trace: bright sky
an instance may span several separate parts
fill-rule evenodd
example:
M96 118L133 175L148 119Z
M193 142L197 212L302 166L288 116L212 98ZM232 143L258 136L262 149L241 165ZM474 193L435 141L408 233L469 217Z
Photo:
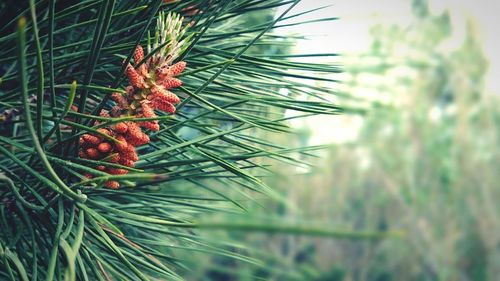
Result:
M300 42L295 49L295 53L335 53L354 54L366 51L370 47L371 41L368 30L375 24L379 23L394 24L408 24L411 19L411 0L314 0L303 0L292 10L291 15L323 6L329 7L301 17L302 21L320 18L339 17L339 21L316 23L296 26L279 29L279 33L286 34L295 33L312 36L310 40ZM500 10L500 1L490 0L429 0L430 8L432 13L439 14L445 9L449 10L453 26L453 37L447 44L450 51L459 46L464 38L467 18L474 20L481 40L483 44L485 54L489 61L489 68L486 76L485 87L486 92L500 95L500 40L499 36L500 18L497 14ZM311 144L327 143L332 141L341 142L350 140L356 137L356 130L352 129L360 125L361 120L337 118L318 117L305 123L294 125L310 127L313 131ZM335 130L329 130L322 124L326 123L336 128ZM338 131L338 127L347 127L351 129Z

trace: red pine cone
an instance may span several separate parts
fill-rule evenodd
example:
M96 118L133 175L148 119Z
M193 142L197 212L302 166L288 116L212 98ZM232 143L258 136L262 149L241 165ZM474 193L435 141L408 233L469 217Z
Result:
M97 145L101 142L100 138L97 137L89 134L85 134L80 138L85 142L93 145Z
M98 150L94 148L89 148L86 150L86 154L90 157L88 158L95 159L99 159L100 155L100 154Z
M175 104L179 103L180 101L179 97L173 93L165 89L164 87L154 85L151 89L151 94L147 98L150 100L156 99L160 99L166 102L172 103Z
M142 131L138 125L136 123L132 122L127 122L128 130L126 137L128 143L133 145L134 146L139 146L145 144L149 142L149 137L144 133Z
M127 109L129 106L129 104L127 100L122 94L116 92L112 94L111 97L117 104L121 109Z
M138 156L135 150L134 146L133 146L129 144L128 150L124 151L120 153L120 161L130 160L134 162L138 161Z
M121 186L120 185L117 181L107 181L105 184L105 186L111 189L117 189Z
M97 149L101 152L103 153L107 153L107 152L111 151L112 148L110 144L106 142L104 142L99 144Z
M115 131L117 131L119 133L123 134L127 132L128 128L128 127L124 122L120 122L115 125Z
M165 77L158 81L158 83L164 87L166 89L176 88L182 86L182 81L176 78L169 77Z
M154 113L154 109L150 107L148 103L144 102L141 104L142 112L143 116L147 118L151 118L156 117L156 114Z
M144 51L141 45L138 45L134 53L134 61L136 65L140 63L144 58ZM140 75L145 76L147 73L146 66L144 63L138 67L137 70Z
M137 72L131 64L129 64L126 69L126 74L129 79L130 82L133 87L142 89L143 87L144 89L144 80L142 76Z
M117 175L121 175L126 174L130 171L124 169L116 168L108 168L107 170L109 174Z
M153 131L159 131L160 127L157 121L143 121L145 122L141 122L140 125L141 126L146 129Z
M138 45L135 50L134 55L134 61L136 65L144 59L144 51L141 45Z
M166 102L160 99L154 99L151 104L152 104L153 107L162 111L164 111L170 113L175 113L176 109L174 105L168 102Z
M112 136L112 135L111 131L105 128L100 128L96 130L102 134L109 135L107 136Z
M129 159L121 159L119 162L121 165L129 167L134 167L135 165L135 161L133 161Z
M182 61L170 66L163 66L157 70L157 75L161 77L162 79L166 77L173 77L178 75L185 69L186 63Z
M186 62L182 61L176 63L169 68L170 76L176 76L180 74L185 68L186 66Z
M115 143L117 150L121 152L124 151L126 151L128 148L128 144L125 138L121 135L120 135L115 138L119 141Z

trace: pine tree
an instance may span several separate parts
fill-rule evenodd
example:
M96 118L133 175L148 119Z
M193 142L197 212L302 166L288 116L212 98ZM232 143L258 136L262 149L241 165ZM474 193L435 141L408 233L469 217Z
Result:
M315 80L317 73L336 73L340 70L332 65L293 62L288 55L265 51L280 45L291 44L291 39L272 33L278 23L295 16L290 10L300 1L268 0L238 0L128 1L103 0L67 1L45 0L2 1L0 37L0 131L0 280L180 280L185 264L175 256L178 248L212 252L240 258L232 249L238 246L222 241L210 241L197 235L198 228L283 231L335 236L339 233L321 229L292 228L270 223L204 222L199 216L209 213L245 213L245 200L256 200L254 195L263 194L277 200L284 200L261 180L260 176L269 175L269 169L259 163L258 158L271 158L291 164L301 164L294 156L308 152L268 142L266 134L291 134L284 111L297 111L303 116L315 114L339 114L340 108L325 99L325 95L335 95L331 89L310 85L304 80ZM244 15L267 11L285 6L285 12L249 26Z

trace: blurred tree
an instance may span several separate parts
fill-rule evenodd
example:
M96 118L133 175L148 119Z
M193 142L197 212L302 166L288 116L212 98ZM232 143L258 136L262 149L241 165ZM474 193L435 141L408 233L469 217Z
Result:
M256 273L267 280L290 280L280 278L279 271L294 273L295 279L310 280L471 280L495 280L500 274L500 238L493 234L499 231L500 209L494 200L499 196L497 168L499 164L500 118L498 98L483 94L483 80L487 65L472 21L468 23L465 39L458 48L450 51L449 42L455 36L449 12L433 15L426 0L411 1L414 16L410 26L392 25L377 25L372 29L373 43L369 52L353 58L344 67L349 78L345 82L347 92L384 104L380 109L374 108L364 120L359 139L346 145L333 146L328 161L318 163L319 169L309 176L289 176L297 171L284 168L280 171L286 176L273 178L273 185L279 185L289 198L300 207L300 211L279 207L286 217L311 217L329 224L344 224L355 230L374 230L401 229L407 231L406 239L389 239L377 242L363 241L342 242L291 237L249 237L256 246L268 245L270 256L280 256L290 259L289 263L272 264L273 270Z
M497 229L500 212L493 198L499 195L497 171L500 157L498 150L500 136L498 98L483 94L483 78L488 65L472 23L468 22L465 40L457 50L447 50L447 42L454 36L449 14L434 15L429 12L427 1L417 0L412 3L414 19L410 26L378 25L372 29L373 43L371 50L346 66L346 72L352 76L348 83L348 92L361 93L387 104L383 109L373 111L364 121L359 140L347 146L339 146L333 149L327 167L310 180L317 184L327 181L331 189L324 187L329 196L317 194L307 206L313 214L323 211L334 221L354 225L355 229L377 228L406 229L408 237L401 241L389 239L381 243L326 244L318 241L318 263L327 268L323 260L329 260L333 264L342 264L348 271L347 280L495 280L499 274L499 239L492 234ZM329 179L325 180L321 173L330 173Z

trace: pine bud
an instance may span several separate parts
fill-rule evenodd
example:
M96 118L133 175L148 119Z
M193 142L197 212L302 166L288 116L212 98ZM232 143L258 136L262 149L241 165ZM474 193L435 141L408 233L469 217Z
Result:
M182 81L176 78L169 77L165 77L160 80L157 82L161 85L166 89L176 88L182 86Z
M98 132L102 134L104 134L110 136L112 135L111 131L105 128L100 128L96 130L98 131Z
M185 68L186 66L186 62L182 61L176 63L169 68L170 76L176 76L180 74Z
M134 61L136 65L140 63L144 58L144 51L141 45L138 45L136 48L134 55ZM145 76L147 75L146 65L143 62L137 69L137 71L140 75Z
M111 97L117 104L121 109L127 109L129 106L129 104L127 100L122 94L116 92L112 94Z
M180 100L178 96L171 92L167 90L164 90L159 94L155 96L155 99L160 99L164 101L164 102L168 102L174 104L176 104L180 102Z
M115 130L119 133L123 134L127 132L128 128L128 127L124 122L120 122L115 125Z
M129 64L126 69L126 74L129 79L130 82L133 87L142 89L143 87L144 89L144 81L142 76L140 76L131 64Z
M145 134L144 134L140 128L136 123L132 122L127 122L128 130L126 137L128 143L133 145L134 146L139 146L145 144L149 142L149 137Z
M85 142L94 145L98 145L101 141L101 139L95 136L89 134L85 134L80 138Z
M175 113L176 109L175 106L170 103L159 99L154 99L151 104L154 108L170 113Z
M124 151L120 153L120 158L126 160L124 159L130 160L134 162L138 161L138 156L135 150L134 146L133 146L129 144L127 150Z
M117 181L108 181L105 183L105 187L112 189L117 189L121 186L120 185Z
M138 45L135 50L134 55L134 61L136 65L144 59L144 51L141 45Z
M121 152L124 151L126 151L128 148L128 144L125 138L121 135L120 135L115 138L119 141L115 143L117 150Z
M151 118L156 117L156 114L155 114L153 109L145 102L144 102L141 104L143 116L147 118Z
M160 127L157 121L145 121L140 123L140 126L144 127L146 129L153 131L159 131Z
M135 161L133 161L129 159L121 159L119 162L121 165L129 167L134 167L135 165Z
M99 144L97 149L101 152L104 153L106 153L110 151L112 147L111 146L109 143L105 142Z
M108 168L108 172L109 174L118 175L123 175L128 173L129 171L124 169L116 168Z
M88 158L94 159L98 159L100 156L99 151L97 149L93 148L89 148L86 150L86 154L90 157Z

